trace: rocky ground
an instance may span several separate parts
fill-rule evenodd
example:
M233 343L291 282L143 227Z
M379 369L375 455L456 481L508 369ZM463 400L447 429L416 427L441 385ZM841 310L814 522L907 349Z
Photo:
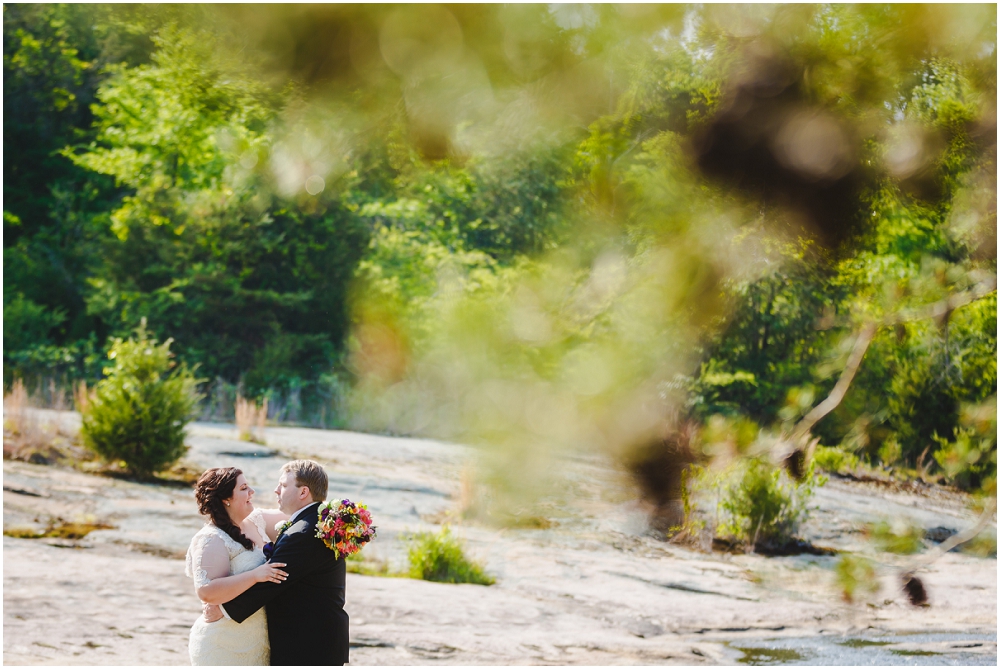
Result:
M574 491L554 526L544 529L498 529L461 523L452 528L498 580L493 587L439 584L408 579L348 574L352 664L730 664L734 663L905 664L996 664L997 560L951 552L920 574L931 598L928 607L912 607L897 585L898 556L878 555L883 589L866 603L847 605L834 589L834 556L769 557L700 552L649 537L644 513L622 477L598 457L567 460L561 474L575 480ZM135 483L56 466L4 460L4 533L47 526L56 519L107 525L81 539L3 537L4 664L187 665L187 634L200 609L182 557L192 534L201 526L190 487ZM329 468L330 494L367 502L379 524L380 538L365 550L369 558L388 562L392 570L404 569L406 533L438 529L460 498L462 473L472 455L465 447L422 440L293 428L267 428L266 447L237 441L232 425L193 424L188 459L194 467L241 466L266 507L281 464L292 457L312 457ZM963 529L976 521L962 496L941 492L927 495L836 479L817 491L813 516L802 532L813 543L845 551L862 548L861 524L879 519L905 518L919 526ZM44 418L72 431L76 414L47 412Z

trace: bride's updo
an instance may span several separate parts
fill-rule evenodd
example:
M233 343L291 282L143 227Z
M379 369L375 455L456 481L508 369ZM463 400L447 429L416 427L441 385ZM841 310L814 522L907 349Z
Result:
M225 532L235 541L239 543L249 550L253 550L254 546L253 542L243 534L240 528L233 523L226 510L224 500L231 498L234 492L237 479L242 473L240 469L232 467L225 468L212 468L203 473L195 485L195 495L201 514L209 517L216 526Z

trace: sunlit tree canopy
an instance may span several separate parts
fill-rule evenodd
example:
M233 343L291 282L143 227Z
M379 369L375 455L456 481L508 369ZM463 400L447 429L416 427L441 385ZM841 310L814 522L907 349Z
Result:
M996 480L996 7L991 5L227 5L152 6L8 5L4 7L4 377L98 376L107 337L128 334L142 319L206 380L206 404L237 386L248 396L273 398L289 421L443 437L482 447L485 477L524 500L550 482L554 456L579 451L609 454L635 474L653 498L676 485L681 465L706 458L802 450L815 439L888 465L930 468L973 488Z

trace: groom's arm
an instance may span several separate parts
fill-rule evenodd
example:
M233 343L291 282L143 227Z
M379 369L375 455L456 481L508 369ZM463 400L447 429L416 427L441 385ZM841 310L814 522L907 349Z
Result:
M284 570L288 572L286 580L280 583L268 582L257 583L247 590L222 606L226 614L237 623L241 623L269 602L285 588L310 574L321 562L325 554L313 543L318 541L311 529L291 535L287 535L276 547L269 561L285 563Z

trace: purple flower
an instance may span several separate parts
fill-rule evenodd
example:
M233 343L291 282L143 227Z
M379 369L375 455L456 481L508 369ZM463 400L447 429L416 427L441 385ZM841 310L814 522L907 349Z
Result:
M268 542L261 548L265 558L269 560L272 556L274 551L274 545L272 542Z

